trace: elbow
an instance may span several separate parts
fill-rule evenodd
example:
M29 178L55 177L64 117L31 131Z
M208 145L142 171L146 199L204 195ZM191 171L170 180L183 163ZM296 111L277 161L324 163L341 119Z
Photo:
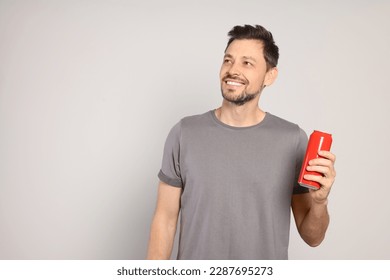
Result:
M325 224L327 225L321 226L307 225L303 227L302 224L298 229L299 234L306 244L307 244L311 247L317 247L322 244L322 243L325 238L328 225L328 223Z
M322 241L318 242L306 242L309 246L315 248L313 247L318 247L322 242Z
M301 236L302 238L305 242L307 244L311 247L317 247L321 244L324 239L325 236L319 236L315 237L307 236Z

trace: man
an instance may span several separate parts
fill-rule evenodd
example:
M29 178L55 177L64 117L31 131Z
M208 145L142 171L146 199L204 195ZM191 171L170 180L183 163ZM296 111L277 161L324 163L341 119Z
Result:
M228 34L230 38L225 53L220 73L221 88L223 99L221 107L201 115L184 118L172 128L165 144L162 167L159 174L160 181L156 211L152 222L148 253L148 259L170 259L179 213L181 211L180 235L177 259L287 259L291 208L300 236L311 246L317 246L322 242L329 223L329 216L327 210L327 199L335 177L335 156L331 152L319 151L320 158L312 160L307 170L321 172L323 176L307 175L306 179L320 183L321 188L316 191L301 187L296 183L307 144L307 136L298 126L261 110L258 104L262 90L273 83L278 76L277 64L279 53L271 34L263 26L235 26Z

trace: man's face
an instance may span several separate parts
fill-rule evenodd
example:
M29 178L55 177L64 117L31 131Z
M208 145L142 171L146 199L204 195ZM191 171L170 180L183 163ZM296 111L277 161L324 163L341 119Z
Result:
M250 40L244 39L242 40L235 40L230 44L225 53L223 63L221 67L220 73L221 89L224 99L237 105L242 105L255 98L260 94L265 84L264 82L267 78L266 62L263 55L263 43L258 40Z

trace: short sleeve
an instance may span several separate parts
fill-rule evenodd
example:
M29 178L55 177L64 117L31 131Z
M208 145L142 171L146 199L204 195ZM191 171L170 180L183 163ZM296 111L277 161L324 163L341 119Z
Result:
M180 144L181 126L180 122L174 126L169 133L165 143L163 155L162 164L160 171L158 174L159 179L163 182L169 185L176 187L183 187L180 169Z
M305 132L300 128L299 129L299 135L296 152L296 159L295 176L293 194L298 194L305 193L309 192L309 189L301 186L298 183L298 179L299 177L302 164L305 154L307 146L308 140L308 138Z

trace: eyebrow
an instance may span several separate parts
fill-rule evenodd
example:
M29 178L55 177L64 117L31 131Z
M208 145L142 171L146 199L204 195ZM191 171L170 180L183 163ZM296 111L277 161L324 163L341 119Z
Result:
M245 60L251 60L255 62L257 62L257 61L254 57L250 56L243 56L242 58ZM234 57L230 54L226 54L225 53L224 58L232 58Z
M246 59L251 60L255 62L256 62L258 61L254 58L250 56L245 56L242 58Z

